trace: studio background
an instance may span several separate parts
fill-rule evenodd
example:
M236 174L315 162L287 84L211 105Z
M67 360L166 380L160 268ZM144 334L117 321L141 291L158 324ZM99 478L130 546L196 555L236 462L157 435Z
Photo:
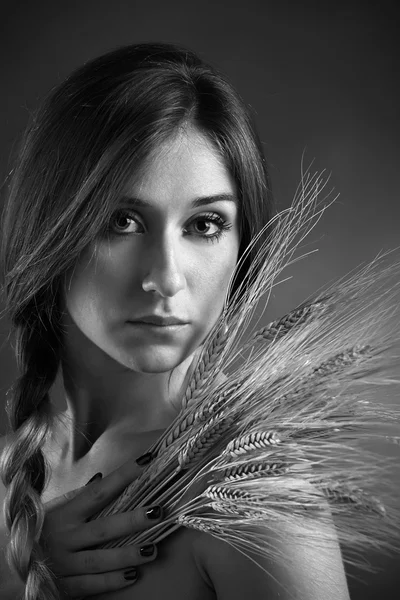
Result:
M290 203L300 178L302 154L306 167L314 159L313 169L331 174L328 188L334 187L340 198L328 210L308 240L308 249L319 250L291 270L292 280L276 289L265 316L265 321L283 315L319 288L375 257L379 252L399 246L400 216L398 173L400 153L399 132L398 16L395 2L315 2L207 0L194 3L179 0L143 2L112 0L19 2L1 3L0 42L1 53L0 138L0 156L1 210L12 163L12 155L31 114L48 91L82 63L117 46L131 43L155 41L179 43L192 49L227 75L254 112L269 165L274 194L280 210ZM370 561L383 569L378 575L363 575L366 585L349 580L352 600L370 600L378 595L386 600L398 598L400 557L387 558L370 554ZM0 323L0 436L6 432L5 394L18 374L8 338L9 322L2 312ZM54 389L54 402L61 402Z

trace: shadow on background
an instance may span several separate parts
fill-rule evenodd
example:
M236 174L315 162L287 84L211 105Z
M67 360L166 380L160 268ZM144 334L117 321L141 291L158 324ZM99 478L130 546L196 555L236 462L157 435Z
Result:
M386 557L380 554L369 552L366 556L367 560L376 568L380 570L375 573L363 573L351 567L346 567L351 600L375 600L378 598L381 600L396 600L399 596L399 584L400 580L399 569L400 566L398 557Z

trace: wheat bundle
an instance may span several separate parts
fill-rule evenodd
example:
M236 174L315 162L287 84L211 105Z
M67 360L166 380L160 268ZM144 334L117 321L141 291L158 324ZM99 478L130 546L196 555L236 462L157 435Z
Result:
M263 533L262 523L296 524L298 535L319 537L314 525L333 518L335 525L333 534L340 540L345 561L368 568L357 555L369 546L389 551L398 550L400 520L395 479L391 476L396 461L367 447L370 443L398 444L400 424L399 402L393 401L399 393L398 362L399 330L398 320L399 262L390 262L390 252L316 295L284 317L259 330L248 326L257 307L267 305L269 295L283 269L296 261L294 253L318 221L330 202L319 200L325 186L320 175L305 173L291 208L277 215L274 231L262 245L253 261L246 281L229 303L205 342L183 398L180 411L171 425L150 449L153 459L143 472L117 499L93 518L130 510L139 505L159 503L163 506L166 517L163 522L143 532L102 545L107 548L130 544L157 543L181 526L196 528L229 543L243 553L253 551L261 555L274 553ZM379 487L379 499L374 493Z

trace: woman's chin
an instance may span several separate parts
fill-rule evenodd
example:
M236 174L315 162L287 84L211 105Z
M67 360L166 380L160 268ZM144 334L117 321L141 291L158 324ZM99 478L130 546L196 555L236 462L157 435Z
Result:
M157 349L157 351L149 349L146 351L144 348L141 352L136 351L126 356L124 362L127 367L137 372L146 373L161 373L170 371L175 368L184 361L188 356L181 351L169 348L163 350Z

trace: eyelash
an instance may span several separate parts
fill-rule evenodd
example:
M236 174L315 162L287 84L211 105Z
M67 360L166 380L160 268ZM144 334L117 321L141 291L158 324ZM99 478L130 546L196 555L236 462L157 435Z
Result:
M207 213L196 218L191 222L202 221L211 222L216 224L219 226L219 230L215 234L210 235L194 234L202 238L206 241L213 243L220 240L223 235L232 228L232 224L229 223L221 217L215 213ZM107 229L108 233L113 233L118 236L128 236L133 234L127 233L117 232L113 229L112 224L115 219L115 215L127 215L131 219L136 220L132 213L129 211L121 209L121 210L116 211L110 221L109 227Z

